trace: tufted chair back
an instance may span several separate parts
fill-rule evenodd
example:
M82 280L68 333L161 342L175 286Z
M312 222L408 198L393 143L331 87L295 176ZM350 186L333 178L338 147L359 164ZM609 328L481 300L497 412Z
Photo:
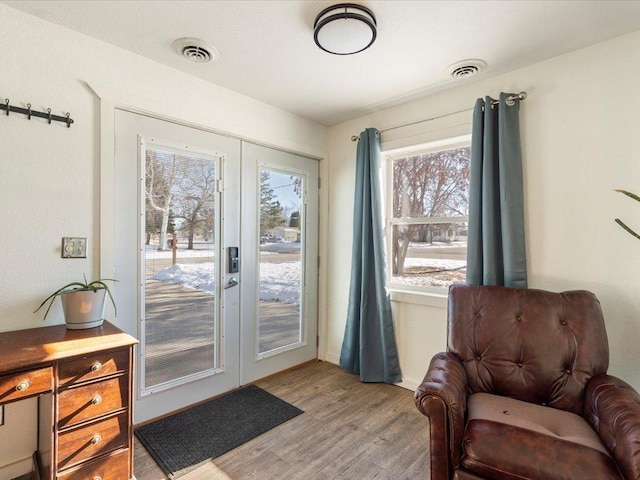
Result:
M460 358L466 371L470 393L484 392L547 406L583 415L585 385L591 377L606 373L609 361L608 342L599 300L591 293L584 291L556 293L530 289L526 290L456 284L449 289L448 350Z

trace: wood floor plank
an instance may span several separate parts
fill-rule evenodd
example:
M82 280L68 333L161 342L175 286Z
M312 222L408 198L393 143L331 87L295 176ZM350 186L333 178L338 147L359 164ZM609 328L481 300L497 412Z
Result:
M258 386L302 409L304 413L187 474L181 480L318 480L359 479L408 480L428 478L428 420L415 409L412 391L394 385L362 383L358 378L327 362L311 362L300 368L257 382ZM137 480L162 480L166 478L150 456L136 441L135 452L135 472Z

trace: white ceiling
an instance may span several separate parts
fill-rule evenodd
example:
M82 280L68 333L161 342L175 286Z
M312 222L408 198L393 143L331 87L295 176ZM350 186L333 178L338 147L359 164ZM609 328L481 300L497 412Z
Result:
M374 11L378 22L378 38L371 48L357 55L337 56L321 51L313 42L313 21L321 9L341 1L133 1L27 1L1 0L7 5L120 47L174 68L320 123L331 125L404 101L467 82L512 70L614 37L640 29L640 1L443 1L358 1ZM221 56L215 62L203 64L191 63L172 49L173 40L185 36L205 39L216 47ZM480 58L488 63L487 71L475 77L459 80L449 79L446 69L451 64L468 58Z

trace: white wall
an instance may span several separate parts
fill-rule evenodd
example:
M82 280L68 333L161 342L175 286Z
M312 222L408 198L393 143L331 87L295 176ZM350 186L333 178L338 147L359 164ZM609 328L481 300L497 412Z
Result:
M640 33L635 33L520 70L378 112L328 129L329 163L323 162L323 197L328 194L328 209L321 207L324 247L322 268L327 268L328 290L320 292L320 307L327 306L328 327L320 325L327 359L337 363L343 334L347 303L351 241L355 146L349 138L369 126L384 128L470 107L478 96L525 90L530 94L521 109L524 156L530 286L555 290L586 288L596 292L603 304L611 346L611 371L640 388L640 349L640 301L639 288L640 244L612 222L617 215L640 228L640 205L613 192L614 187L640 191L640 148L635 138L640 130L640 64ZM313 156L325 156L324 127L95 40L39 20L0 4L0 63L2 67L0 96L21 107L31 101L32 108L62 114L69 110L76 122L71 128L17 115L0 115L0 211L2 267L0 278L0 332L63 322L58 310L44 323L41 314L31 313L47 294L71 279L98 274L99 256L99 115L98 100L85 83L90 82L191 113L206 126ZM406 386L419 382L432 355L445 348L445 304L443 298L417 299L427 305L394 300L400 355ZM416 143L468 130L469 118L464 114L383 135L384 144L391 147L412 138ZM60 260L61 236L85 236L89 238L88 259ZM17 439L0 426L0 444ZM0 465L12 461L0 455ZM10 415L21 415L20 409L13 408Z
M640 146L637 140L640 130L640 63L640 31L510 73L465 85L329 128L329 208L328 311L327 360L338 362L346 316L349 279L348 257L341 252L351 252L355 145L349 138L367 127L382 129L472 107L476 98L488 95L496 97L500 91L527 91L529 95L520 110L524 163L525 209L530 287L552 290L587 289L596 293L602 304L609 336L611 362L609 371L640 389L640 265L640 243L615 224L613 218L620 217L640 230L640 204L612 190L622 188L640 193ZM405 302L413 298L405 296L403 301L393 301L399 352L405 387L414 388L424 374L432 355L446 348L446 304L443 298L422 299L428 306ZM417 143L443 136L462 133L469 128L471 112L382 134L383 149L413 141Z
M75 122L69 130L61 123L48 124L42 119L27 120L26 115L0 115L0 248L2 260L0 264L0 332L62 323L62 315L57 307L43 323L43 312L32 312L48 294L70 281L99 274L99 165L99 101L86 82L126 93L131 98L140 97L193 117L204 126L311 156L323 157L325 147L325 127L244 96L197 79L115 47L32 17L0 4L0 67L0 99L9 98L12 104L23 107L30 101L34 110L52 109L52 113L62 115L69 111ZM89 237L87 259L60 259L60 243L63 236ZM5 427L0 427L0 445L18 441ZM0 465L12 462L17 453L0 449ZM8 410L7 415L29 415L26 407ZM27 443L34 435L24 435Z

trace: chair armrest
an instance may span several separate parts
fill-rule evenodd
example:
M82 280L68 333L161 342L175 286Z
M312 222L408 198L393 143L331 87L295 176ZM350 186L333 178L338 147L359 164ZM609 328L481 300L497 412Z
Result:
M627 480L640 478L640 450L638 446L640 442L640 395L627 383L616 377L608 375L599 375L591 379L587 386L585 397L585 418L597 432L605 445L613 455L620 470Z
M449 479L453 468L457 467L460 461L462 441L467 404L467 394L468 384L465 370L462 363L457 356L448 352L442 352L433 357L422 383L415 392L415 403L419 411L429 418L430 430L431 479Z

